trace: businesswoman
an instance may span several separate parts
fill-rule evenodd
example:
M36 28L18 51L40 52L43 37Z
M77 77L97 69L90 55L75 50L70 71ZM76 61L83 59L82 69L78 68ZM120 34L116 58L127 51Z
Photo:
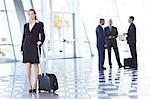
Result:
M23 55L23 63L27 64L26 65L26 71L27 79L28 83L29 93L33 92L36 93L37 82L38 78L39 71L39 67L38 65L40 61L39 60L38 50L39 52L40 50L40 48L44 41L45 40L44 27L43 23L37 20L37 18L36 13L34 9L30 9L29 11L28 9L29 22L24 25L24 31L22 40L21 51ZM32 63L34 66L34 81L32 86L31 75L31 67ZM39 50L37 49L39 48Z

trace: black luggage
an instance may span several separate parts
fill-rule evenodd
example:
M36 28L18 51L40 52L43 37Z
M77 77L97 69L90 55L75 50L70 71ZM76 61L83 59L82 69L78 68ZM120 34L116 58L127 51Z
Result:
M40 65L40 69L42 69L42 67L44 68L45 66L45 70L43 72L45 73L41 73L38 77L38 86L39 84L38 89L40 93L42 91L40 90L47 91L51 92L51 91L55 92L58 88L58 84L57 79L55 75L56 74L52 74L46 73L46 64L45 64L41 67L41 64L38 65ZM39 58L41 55L40 54L39 45L38 47L38 52ZM45 60L43 60L44 64L45 62ZM43 48L43 52L44 54L44 50Z
M130 68L132 65L132 58L125 58L124 61L124 68Z
M46 91L53 92L51 91L55 92L58 88L58 84L56 76L54 74L50 74L46 73L45 75L44 73L38 76L38 80L39 88L38 89L40 93L42 91L40 90Z

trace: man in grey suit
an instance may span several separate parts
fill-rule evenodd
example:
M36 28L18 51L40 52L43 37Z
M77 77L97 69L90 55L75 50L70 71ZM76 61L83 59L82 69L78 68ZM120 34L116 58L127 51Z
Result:
M109 23L108 21L109 24L110 25L104 28L105 36L105 41L107 45L108 53L109 62L110 68L112 68L111 55L111 48L113 48L115 53L116 59L118 63L119 68L123 67L122 66L121 62L120 61L119 50L118 49L117 42L116 38L118 37L118 32L116 27L112 26L113 22L112 19L109 19Z

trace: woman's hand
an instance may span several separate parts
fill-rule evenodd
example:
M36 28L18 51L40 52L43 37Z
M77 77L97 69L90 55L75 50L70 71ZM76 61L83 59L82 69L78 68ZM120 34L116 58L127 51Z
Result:
M39 46L43 43L40 41L38 41L37 44Z

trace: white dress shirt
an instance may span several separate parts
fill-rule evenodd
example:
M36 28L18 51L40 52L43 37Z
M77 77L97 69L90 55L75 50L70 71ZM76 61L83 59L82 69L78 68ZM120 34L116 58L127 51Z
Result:
M35 22L31 24L29 21L29 27L30 33L33 27L34 27L35 23L39 23L39 21L37 19Z

